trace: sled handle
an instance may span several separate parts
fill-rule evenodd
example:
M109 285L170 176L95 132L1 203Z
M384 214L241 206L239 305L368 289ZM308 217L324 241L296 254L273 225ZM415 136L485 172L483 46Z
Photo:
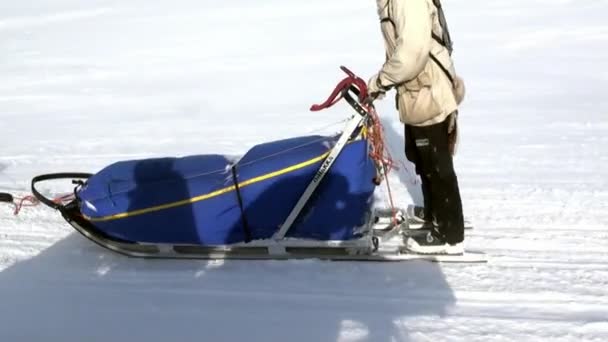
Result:
M342 94L342 96L356 112L362 116L365 116L369 114L368 110L364 108L364 107L357 99L361 98L360 97L360 92L358 88L352 85L351 86L344 90ZM350 92L354 93L355 97L351 96Z
M54 202L54 201L42 195L36 188L36 183L44 181L59 179L88 179L93 175L89 173L55 173L53 174L48 174L37 176L32 179L31 186L32 194L42 203L54 209L59 210L63 209L64 207L62 204Z
M318 111L329 108L338 102L349 90L354 92L357 96L360 102L363 102L367 96L367 85L364 80L357 76L351 71L347 68L341 65L341 70L347 74L348 76L340 82L338 84L333 91L326 101L321 104L315 104L311 106L310 111Z

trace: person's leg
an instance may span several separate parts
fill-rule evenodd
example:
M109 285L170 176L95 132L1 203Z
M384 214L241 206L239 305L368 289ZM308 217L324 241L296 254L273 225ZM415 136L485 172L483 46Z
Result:
M464 241L464 223L461 200L457 178L454 169L452 156L449 150L447 127L447 120L442 123L423 127L412 127L411 132L414 139L419 158L419 167L422 174L426 176L429 185L430 201L437 224L438 237L450 244L455 244Z
M433 217L430 188L430 182L420 167L420 161L419 152L416 146L414 135L412 131L416 127L405 124L404 127L405 153L407 159L414 164L416 173L421 178L421 187L423 198L423 212L419 214L415 209L414 211L416 214L417 219L423 219L424 221L431 222L433 221Z
M431 182L425 174L420 174L421 182L421 188L423 196L424 210L423 217L426 222L432 223L434 220L433 206L432 201L431 186Z

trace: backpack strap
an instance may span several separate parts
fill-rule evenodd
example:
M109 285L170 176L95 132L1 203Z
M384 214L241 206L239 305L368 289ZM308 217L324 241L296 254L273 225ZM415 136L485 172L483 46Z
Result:
M433 0L433 3L437 10L438 20L442 30L442 35L441 37L436 34L432 31L432 38L447 50L449 55L451 56L453 51L453 42L450 35L448 26L444 11L442 6L440 0ZM455 81L454 76L441 62L437 57L430 53L430 58L437 64L447 77L454 87L455 85Z
M442 6L440 0L433 0L433 4L434 4L437 10L439 23L442 29L442 38L432 32L432 37L440 44L444 46L448 51L451 56L453 49L453 42L450 35L448 26L444 11Z
M431 53L430 52L430 57L439 67L444 73L453 86L455 86L455 81L454 77L446 67Z

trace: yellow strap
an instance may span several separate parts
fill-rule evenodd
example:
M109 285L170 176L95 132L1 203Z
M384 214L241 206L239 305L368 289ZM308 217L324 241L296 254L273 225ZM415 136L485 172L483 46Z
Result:
M216 197L235 190L237 188L233 185L206 194L183 200L152 207L122 213L109 216L97 217L91 217L83 215L84 218L92 222L98 222L116 220L145 214L186 205ZM317 157L295 165L248 180L238 184L240 189L241 188L260 182L298 170L316 163L326 158L329 153L328 151L322 155Z

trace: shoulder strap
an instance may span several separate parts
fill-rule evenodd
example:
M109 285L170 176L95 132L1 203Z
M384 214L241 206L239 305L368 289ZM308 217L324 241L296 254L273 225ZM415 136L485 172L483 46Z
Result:
M434 5L437 9L438 17L439 22L442 29L442 37L437 36L433 32L433 39L437 40L441 45L445 46L451 56L453 49L453 42L450 35L448 26L444 11L442 6L440 0L433 0Z
M444 73L450 82L454 87L455 84L455 80L454 78L448 69L431 53L429 55L433 62L435 62Z
M440 0L433 0L433 3L437 10L438 20L442 30L442 36L440 37L433 32L432 33L432 38L445 48L451 57L453 50L453 42L450 35L449 30L443 9ZM447 77L452 84L455 85L455 81L454 77L446 67L439 61L437 57L430 53L430 58L440 67Z

